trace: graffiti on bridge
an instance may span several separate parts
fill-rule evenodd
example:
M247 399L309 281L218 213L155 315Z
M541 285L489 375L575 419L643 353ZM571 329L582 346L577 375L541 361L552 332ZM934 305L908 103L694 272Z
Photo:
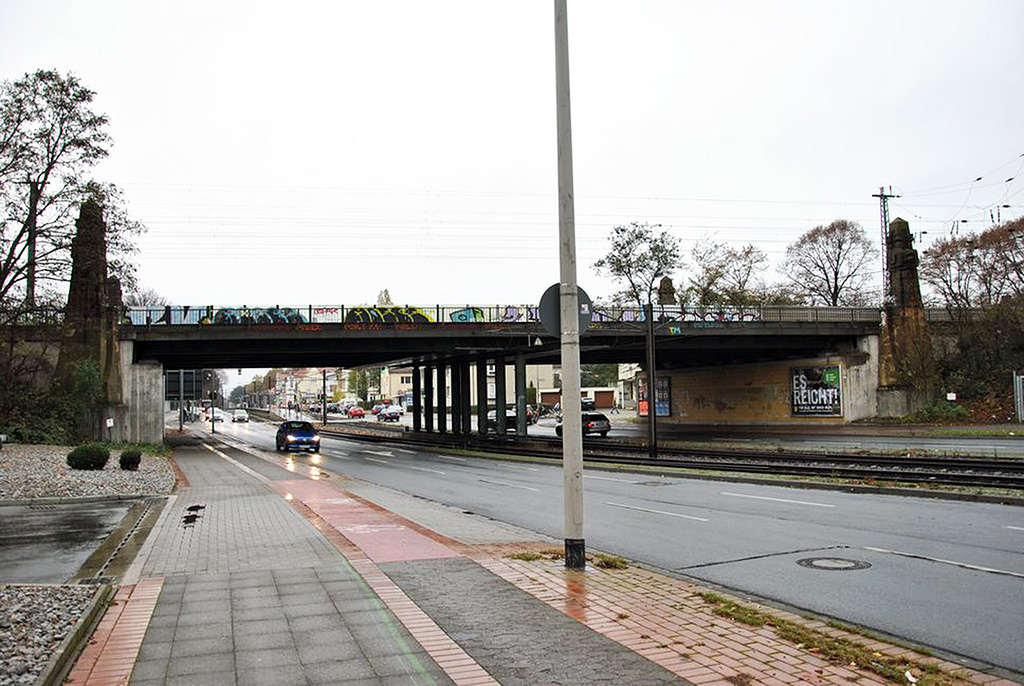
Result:
M719 323L760 321L761 317L760 310L756 308L723 308L664 307L655 309L654 315L657 322L712 322ZM645 315L642 309L613 307L596 305L592 309L592 321L596 323L619 322L645 322Z
M433 322L432 318L417 307L381 307L356 307L348 310L345 317L345 323L424 323Z
M251 309L244 306L240 308L222 308L215 310L208 308L200 323L205 324L209 323L231 325L274 324L292 324L305 323L308 319L299 311L292 308L255 308Z
M450 313L449 317L451 322L460 323L485 322L486 320L483 308L473 307L467 307Z

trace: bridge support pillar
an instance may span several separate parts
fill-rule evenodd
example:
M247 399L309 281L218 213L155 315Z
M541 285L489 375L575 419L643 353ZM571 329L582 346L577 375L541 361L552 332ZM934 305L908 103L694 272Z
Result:
M447 372L446 365L440 364L437 368L437 414L438 432L444 434L447 430Z
M434 428L434 367L427 365L424 369L424 423L426 432L433 432Z
M462 416L463 418L462 405L463 401L462 394L462 362L456 359L451 366L451 404L452 408L451 421L452 434L460 434L462 431Z
M505 359L503 356L499 356L494 359L495 373L495 387L496 433L499 437L504 437L507 431L506 412L506 395L507 391L506 382Z
M462 396L462 433L466 435L471 434L472 423L471 400L472 402L471 390L472 386L470 370L471 365L469 360L464 360L461 364L460 376L462 386L460 395Z
M412 376L412 395L413 397L412 410L413 415L412 420L414 432L421 432L422 419L421 415L422 411L421 390L421 369L418 365L414 365Z
M477 422L478 432L481 436L486 435L487 431L488 395L487 370L487 358L477 358L476 369Z
M516 435L523 438L527 435L526 412L526 370L525 355L522 353L517 353L515 357L515 386L516 408Z

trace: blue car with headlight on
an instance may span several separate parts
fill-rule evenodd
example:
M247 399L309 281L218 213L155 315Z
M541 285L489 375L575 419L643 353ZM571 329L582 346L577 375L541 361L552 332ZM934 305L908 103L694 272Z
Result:
M284 421L278 429L276 436L276 451L286 451L295 448L319 452L320 448L320 435L310 422L300 421Z

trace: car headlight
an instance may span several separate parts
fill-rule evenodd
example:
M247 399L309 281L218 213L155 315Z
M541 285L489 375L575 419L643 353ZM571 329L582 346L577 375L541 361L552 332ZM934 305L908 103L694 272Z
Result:
M290 434L286 436L286 440L291 441L295 441L296 439L297 438L293 435Z
M312 437L314 441L319 442L321 438L319 435L316 435Z

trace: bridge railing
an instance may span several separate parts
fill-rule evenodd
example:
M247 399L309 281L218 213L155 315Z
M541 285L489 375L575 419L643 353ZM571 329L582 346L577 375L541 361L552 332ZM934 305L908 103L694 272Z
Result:
M306 305L302 306L246 307L181 306L133 307L126 309L126 318L135 326L187 325L360 324L411 324L540 323L539 308L535 305L474 305L382 306ZM679 322L716 322L720 323L765 322L879 322L882 316L877 308L788 307L702 307L656 306L653 312L658 323ZM596 325L645 322L645 313L640 308L599 305L592 305L592 320Z

